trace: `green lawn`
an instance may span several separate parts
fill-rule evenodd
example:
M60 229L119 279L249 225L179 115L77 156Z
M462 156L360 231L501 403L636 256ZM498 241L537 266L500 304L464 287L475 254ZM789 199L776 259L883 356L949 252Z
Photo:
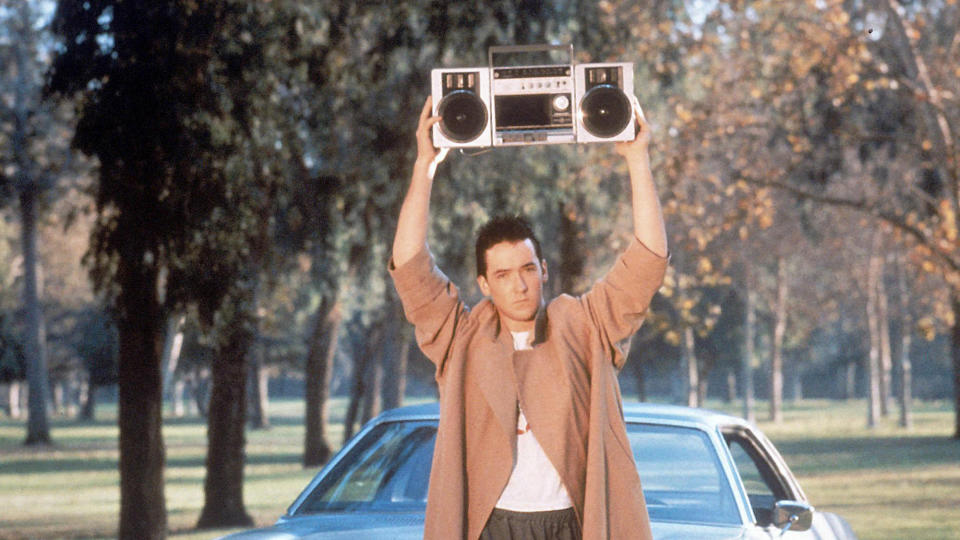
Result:
M913 430L906 432L897 428L892 418L873 431L865 429L865 403L808 401L788 407L783 425L764 423L765 409L757 408L760 426L781 450L816 507L845 515L862 539L960 539L960 442L950 438L954 415L948 403L918 403ZM53 419L54 448L38 451L21 446L25 433L22 423L0 418L0 538L107 538L114 537L119 504L115 413L106 406L98 412L104 420L82 424L67 419ZM317 470L300 466L303 439L302 402L272 402L272 429L248 432L245 502L257 524L269 524L278 517ZM206 426L198 419L169 419L164 428L167 450L166 492L171 538L208 539L228 531L192 531L202 506ZM331 440L339 445L341 434L339 425L331 431ZM344 404L336 402L332 418L337 419ZM736 413L737 409L710 402L713 407Z

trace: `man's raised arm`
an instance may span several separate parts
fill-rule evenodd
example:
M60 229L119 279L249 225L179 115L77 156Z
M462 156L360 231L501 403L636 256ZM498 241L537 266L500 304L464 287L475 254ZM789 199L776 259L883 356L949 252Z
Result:
M651 173L648 146L650 139L650 128L635 97L632 97L639 131L633 141L617 143L616 151L626 159L631 183L634 232L636 238L655 254L666 257L668 253L665 227L661 207Z
M393 244L393 263L397 268L411 259L426 245L430 200L434 175L437 167L446 155L448 148L439 150L433 146L431 134L433 125L440 121L441 117L431 117L432 98L428 97L421 112L416 133L417 145L417 155L409 187L399 215L397 229Z

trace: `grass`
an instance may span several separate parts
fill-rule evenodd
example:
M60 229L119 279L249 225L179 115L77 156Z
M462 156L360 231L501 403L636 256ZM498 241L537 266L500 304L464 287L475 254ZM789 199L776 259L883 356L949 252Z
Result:
M960 539L960 441L952 439L953 412L948 402L917 403L914 428L907 432L897 427L892 418L871 431L866 428L864 402L806 401L786 407L784 423L776 425L764 421L765 412L758 403L758 424L777 445L817 508L839 513L849 521L861 539ZM102 419L88 424L55 417L52 423L55 446L39 450L21 446L25 433L23 423L0 418L0 539L109 538L115 536L119 502L115 411L106 406L97 412ZM271 404L271 430L248 431L245 500L248 512L259 526L274 522L317 471L300 466L303 441L302 402L280 401ZM164 427L167 454L166 493L170 537L184 540L209 539L231 531L197 531L193 529L202 507L206 432L201 419L168 419ZM343 430L334 423L329 440L339 444ZM333 421L341 417L344 403L336 401L332 408ZM736 413L739 409L712 402L707 406Z

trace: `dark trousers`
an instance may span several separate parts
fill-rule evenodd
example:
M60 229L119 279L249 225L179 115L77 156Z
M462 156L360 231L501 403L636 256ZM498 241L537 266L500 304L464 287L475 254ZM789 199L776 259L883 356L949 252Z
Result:
M536 512L517 512L495 508L480 536L480 540L580 540L582 536L575 510L571 508L559 510Z

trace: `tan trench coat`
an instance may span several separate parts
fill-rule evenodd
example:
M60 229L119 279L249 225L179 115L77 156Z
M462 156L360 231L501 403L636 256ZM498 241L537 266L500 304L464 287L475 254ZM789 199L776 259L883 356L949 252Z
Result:
M415 325L417 341L426 356L435 363L440 396L440 419L429 487L424 538L477 540L507 481L515 459L518 401L544 451L558 471L579 516L585 539L650 539L649 522L640 483L625 430L617 374L625 360L624 344L639 327L650 301L662 282L667 262L634 239L607 275L581 297L561 295L539 311L532 350L515 351L510 333L500 328L497 312L490 300L483 300L471 310L464 305L455 286L438 269L426 249L399 268L389 267L408 319Z

